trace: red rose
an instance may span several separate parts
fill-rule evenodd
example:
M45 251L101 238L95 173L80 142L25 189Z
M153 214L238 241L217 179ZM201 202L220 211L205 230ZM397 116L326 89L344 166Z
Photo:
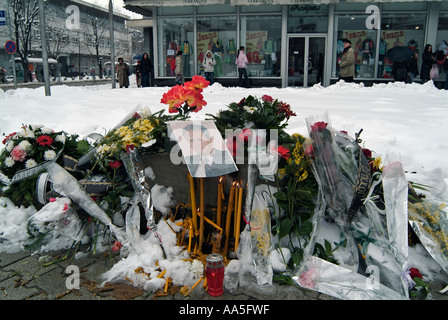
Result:
M134 145L126 145L126 152L129 153L134 150Z
M266 102L273 102L274 100L271 96L267 95L263 95L262 98L263 101Z
M50 136L46 135L42 135L36 139L36 142L41 146L50 146L53 142L54 141Z
M418 269L414 268L410 268L410 272L409 273L412 279L416 277L421 278L422 280L422 275L420 273Z
M122 245L119 241L115 241L114 245L111 248L111 249L113 252L117 252L121 249Z
M117 160L113 162L111 161L110 160L109 164L112 169L117 169L121 167L122 166L122 162L119 160Z
M321 122L317 122L313 125L311 125L311 130L314 132L320 132L324 130L324 128L325 130L328 124L326 122L320 121Z
M371 150L367 149L362 149L362 151L366 158L369 159L372 157L372 153Z

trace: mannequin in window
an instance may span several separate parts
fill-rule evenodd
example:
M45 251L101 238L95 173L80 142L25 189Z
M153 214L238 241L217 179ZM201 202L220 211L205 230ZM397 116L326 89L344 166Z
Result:
M180 49L183 53L183 58L184 76L190 77L190 55L193 54L192 46L191 45L188 40L184 40L181 45Z
M216 63L215 68L215 74L219 76L222 75L222 61L224 52L224 48L220 40L217 40L212 46L212 52L214 55Z
M276 47L276 43L277 42L273 41L272 37L269 37L264 43L263 47L265 63L265 70L272 70L273 68L273 63L272 54L275 54L277 48Z
M174 76L174 71L171 67L171 65L172 61L176 59L177 46L177 42L174 40L169 43L167 51L167 59L166 57L167 64L167 68L168 72L167 72L170 76Z

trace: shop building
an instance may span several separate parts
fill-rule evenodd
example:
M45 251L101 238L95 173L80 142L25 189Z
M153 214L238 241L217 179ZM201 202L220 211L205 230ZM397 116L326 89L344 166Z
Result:
M249 60L248 73L251 80L251 86L308 87L318 83L327 86L337 81L339 76L338 60L342 51L341 37L350 39L356 54L356 68L355 81L368 84L392 81L392 63L385 55L387 50L395 46L409 46L418 54L418 65L420 70L422 53L426 44L431 44L434 51L445 48L448 37L448 1L435 1L416 0L412 1L394 0L369 1L365 0L128 0L124 2L126 9L143 15L145 29L145 46L153 59L155 83L161 85L173 85L174 75L170 68L170 62L175 56L177 49L184 52L184 75L187 79L195 75L203 75L202 59L207 50L211 50L217 62L215 68L215 79L223 85L236 85L238 76L235 58L239 46L244 46ZM444 82L446 70L440 66L439 80ZM418 75L414 81L421 81Z

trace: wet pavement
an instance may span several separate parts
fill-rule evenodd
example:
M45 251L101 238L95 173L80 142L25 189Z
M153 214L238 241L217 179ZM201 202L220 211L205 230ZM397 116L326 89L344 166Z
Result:
M17 253L0 253L0 300L144 300L159 301L168 300L173 301L180 300L210 300L214 301L223 300L257 300L261 301L270 300L284 301L305 300L326 301L338 299L324 294L292 286L275 283L271 286L258 286L255 279L248 279L245 285L232 288L226 287L223 295L216 297L209 296L201 284L196 287L186 296L179 286L171 286L166 290L161 290L157 293L146 292L133 286L129 280L119 283L108 283L102 286L102 275L122 258L117 254L111 256L108 252L94 255L90 253L83 258L77 259L69 255L64 259L67 251L56 252L43 254L24 251ZM430 284L430 290L433 300L448 300L448 294L438 292L448 285L448 276L442 275Z

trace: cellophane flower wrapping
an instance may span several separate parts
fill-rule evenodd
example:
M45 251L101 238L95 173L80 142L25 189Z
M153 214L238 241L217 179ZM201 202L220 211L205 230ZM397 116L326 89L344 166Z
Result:
M266 201L255 193L251 214L250 227L252 255L253 257L253 262L255 266L255 276L259 285L272 284L273 271L269 259L269 254L271 247L271 232L270 213Z
M442 267L445 272L448 272L448 208L445 203L441 203L435 200L413 203L409 203L409 223L422 244L434 260Z
M350 231L350 224L348 212L353 196L357 178L357 162L354 156L356 149L348 140L339 133L334 133L327 113L317 118L313 117L306 118L306 121L313 147L314 153L314 160L312 166L316 179L319 185L319 191L323 197L320 200L324 202L324 212L330 216L340 228L342 232L347 240L347 245L341 251L340 263L353 271L357 271L359 261L357 249Z
M296 282L304 287L343 299L407 299L406 286L401 276L403 266L406 262L407 254L402 254L404 245L402 233L407 231L407 226L403 231L403 223L407 218L406 212L399 201L393 203L394 196L402 200L407 191L402 188L402 172L399 172L398 179L386 181L390 209L399 216L388 224L384 210L378 207L373 195L382 182L380 171L369 185L369 193L362 198L361 204L353 210L354 199L358 196L355 192L358 182L359 157L364 156L356 140L344 133L332 129L327 113L317 119L308 117L307 122L312 143L314 156L311 167L319 186L317 201L313 218L314 229L309 242L304 251L304 258L295 278ZM338 265L312 255L323 220L329 221L333 220L341 230L342 234L347 242L336 250ZM389 233L399 231L399 235L391 243Z

